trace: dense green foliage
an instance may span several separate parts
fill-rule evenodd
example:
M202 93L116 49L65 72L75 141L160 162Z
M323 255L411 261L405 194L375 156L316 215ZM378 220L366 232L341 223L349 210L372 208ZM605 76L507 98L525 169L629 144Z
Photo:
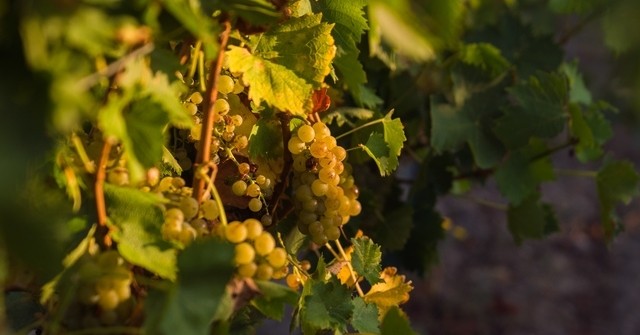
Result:
M23 331L40 328L47 334L250 334L263 319L287 320L304 333L414 334L401 305L409 299L412 285L401 272L415 271L423 275L438 258L436 246L448 224L434 208L440 195L466 193L472 185L494 181L502 195L509 229L517 242L545 237L559 229L552 204L544 202L540 186L568 173L592 178L599 197L603 232L610 241L622 229L615 208L636 196L640 177L631 163L611 155L602 147L614 134L609 119L617 108L592 96L581 75L579 61L565 61L562 46L574 31L555 33L555 20L569 14L587 22L601 15L606 44L624 57L638 53L639 44L630 32L636 23L621 17L640 9L633 1L567 0L440 0L422 1L256 0L204 1L37 0L0 2L0 44L4 76L0 83L5 121L0 133L1 170L0 277L6 292L0 299L0 331ZM595 170L566 171L552 162L552 154L570 150L577 162ZM399 186L409 178L408 193Z

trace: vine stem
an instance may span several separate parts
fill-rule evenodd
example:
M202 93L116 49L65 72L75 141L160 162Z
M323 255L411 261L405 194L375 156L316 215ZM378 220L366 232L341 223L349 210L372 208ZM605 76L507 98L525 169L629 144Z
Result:
M108 247L111 246L111 239L108 234L107 221L106 207L104 193L104 185L108 160L112 145L113 139L109 137L105 139L102 149L96 173L96 178L94 187L95 193L97 217L99 227L103 231L107 229L104 236L104 245Z
M224 30L221 35L218 55L216 60L212 61L210 68L212 69L207 87L205 105L205 110L203 124L200 139L200 149L198 152L196 160L196 167L207 165L210 161L210 149L214 123L218 116L218 114L213 107L218 95L218 82L224 58L224 54L228 41L231 29L231 25L229 20L223 21ZM194 188L193 197L199 201L202 197L205 187L205 180L200 178L199 174L195 174L193 184Z
M563 169L556 169L555 172L556 174L565 176L580 177L593 178L597 178L598 174L598 172L597 171L587 170L583 170Z
M351 276L354 281L356 289L360 297L364 297L364 293L358 282L358 280L355 274L355 272L350 261L349 262L346 254L339 240L336 240L335 242L342 257L347 263L347 266Z
M349 135L360 130L373 125L384 122L385 118L384 117L373 121L371 121L348 131L335 137L336 140Z

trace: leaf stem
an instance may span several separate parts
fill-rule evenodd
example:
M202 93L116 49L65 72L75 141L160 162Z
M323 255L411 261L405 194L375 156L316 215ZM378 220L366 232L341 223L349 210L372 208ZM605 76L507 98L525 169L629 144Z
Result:
M336 140L358 131L367 127L380 123L384 122L385 118L385 117L372 121L369 122L357 127L335 137Z
M210 160L210 150L212 133L215 120L218 118L218 114L213 107L218 95L218 81L223 62L225 50L227 45L231 29L231 25L229 20L223 21L224 30L221 36L218 55L215 61L212 61L210 68L212 70L207 87L205 106L205 110L202 129L200 139L200 149L197 154L195 167L206 165ZM193 197L198 200L202 199L206 182L195 173L193 185L194 187Z
M355 272L352 266L350 261L349 261L345 252L339 240L336 240L335 242L342 257L347 263L347 266L349 270L351 276L354 281L356 289L360 297L364 297L364 293L358 282Z
M473 202L477 204L481 205L498 210L502 211L506 211L508 210L508 206L504 204L488 200L473 196L469 195L461 195L457 197L459 197Z
M573 146L578 143L578 139L572 138L566 142L559 145L555 147L550 148L547 150L533 157L530 161L533 162L543 158L545 158L565 149Z

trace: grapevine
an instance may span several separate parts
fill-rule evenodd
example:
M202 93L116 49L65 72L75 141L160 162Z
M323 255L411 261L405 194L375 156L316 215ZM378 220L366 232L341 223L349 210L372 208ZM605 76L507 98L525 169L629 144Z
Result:
M33 157L12 159L0 184L21 192L1 201L11 225L0 224L0 279L8 292L15 287L32 295L38 312L20 326L5 320L5 303L0 299L0 331L40 331L46 334L197 334L253 332L261 319L285 320L305 334L343 333L415 334L403 308L414 287L409 272L426 273L437 256L437 244L451 224L435 210L438 197L449 193L464 194L470 184L483 185L494 179L505 203L477 200L507 213L508 226L516 242L542 237L559 229L550 204L544 203L540 185L564 174L593 178L598 189L604 235L610 240L622 227L615 214L617 203L628 203L636 194L640 178L630 162L607 157L603 146L613 133L605 116L615 108L590 96L575 64L563 62L551 36L537 34L526 21L526 5L450 0L432 1L424 8L411 1L277 1L257 0L209 1L88 1L80 0L0 4L2 23L0 39L15 62L16 93L6 95L16 117L34 120L16 122L18 131L33 123ZM598 171L571 171L553 166L551 156L571 149L579 163L596 162ZM544 60L526 57L531 45L547 45L552 51ZM399 192L400 168L413 169L407 193ZM507 27L523 36L509 48L501 39ZM34 257L20 242L32 237L40 253Z

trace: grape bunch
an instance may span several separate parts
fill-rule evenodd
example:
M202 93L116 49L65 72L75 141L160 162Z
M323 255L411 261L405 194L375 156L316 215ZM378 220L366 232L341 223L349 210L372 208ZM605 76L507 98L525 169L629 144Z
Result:
M112 325L125 322L130 315L133 305L131 287L133 277L131 272L117 251L111 250L99 254L95 256L86 256L81 258L78 273L78 284L76 294L77 304L72 305L67 313L67 318L71 328L81 328L94 327L102 325Z
M238 172L241 177L231 185L232 192L237 196L245 196L250 197L248 204L248 208L253 212L259 212L262 210L265 197L269 197L273 191L273 183L271 179L262 174L251 173L251 167L247 162L238 164Z
M346 150L337 144L336 139L332 136L328 127L323 122L318 122L312 125L301 125L288 141L287 146L293 157L293 178L292 183L295 209L298 217L297 226L302 233L309 235L314 243L322 245L329 241L338 239L341 233L340 228L349 221L350 217L360 214L361 205L357 199L359 192L352 175L351 166L345 162L347 155Z
M237 274L241 277L253 278L261 280L278 279L282 278L288 274L288 263L287 254L284 248L276 247L276 242L273 236L269 232L264 230L261 222L256 219L250 218L243 221L235 221L231 222L225 227L221 227L221 235L230 242L235 244L235 251L234 262L237 267Z
M168 208L164 213L164 221L161 227L161 231L164 239L179 242L184 245L189 244L198 237L210 235L212 223L218 219L220 213L217 203L211 199L204 200L200 205L197 200L191 197L192 193L192 189L185 186L186 182L181 177L164 177L155 188L155 191L160 193L169 200Z

